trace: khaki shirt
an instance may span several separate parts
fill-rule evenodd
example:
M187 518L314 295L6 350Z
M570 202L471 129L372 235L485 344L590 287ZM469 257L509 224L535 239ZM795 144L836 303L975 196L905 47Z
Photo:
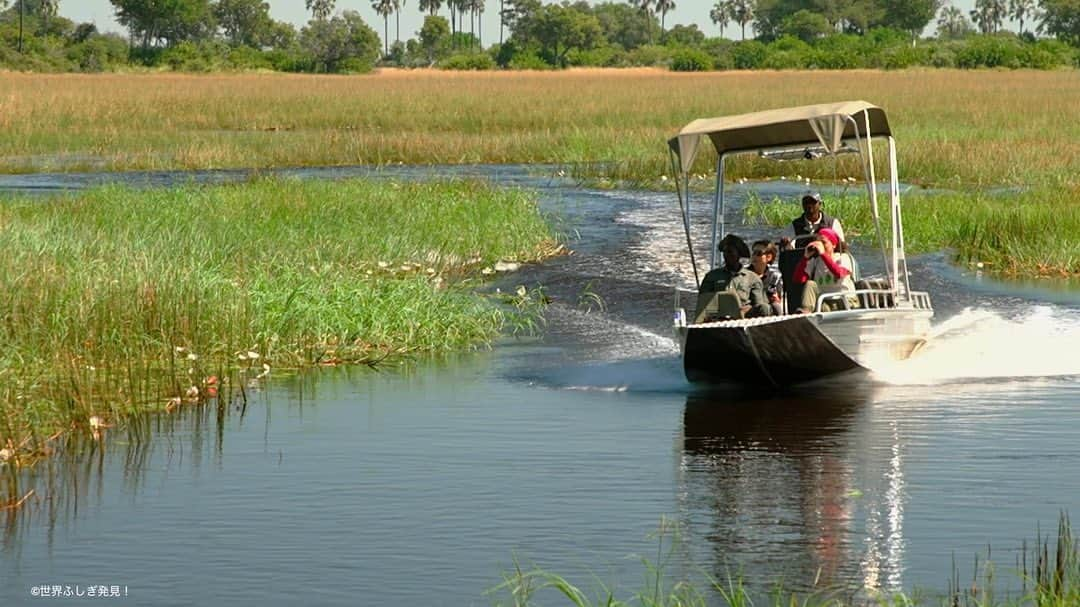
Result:
M705 292L732 291L738 295L740 306L751 306L751 310L745 315L750 317L759 316L769 316L771 312L771 307L765 294L761 279L750 269L744 267L735 272L731 272L724 265L712 270L706 274L701 284L700 291Z

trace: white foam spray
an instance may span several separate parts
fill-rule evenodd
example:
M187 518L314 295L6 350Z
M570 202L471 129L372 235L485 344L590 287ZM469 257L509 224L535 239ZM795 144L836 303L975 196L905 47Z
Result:
M968 309L934 327L927 345L910 359L874 369L876 378L891 384L906 385L932 384L983 378L1017 378L1080 376L1080 315L1074 310L1034 305L1023 315L1010 319L992 311Z

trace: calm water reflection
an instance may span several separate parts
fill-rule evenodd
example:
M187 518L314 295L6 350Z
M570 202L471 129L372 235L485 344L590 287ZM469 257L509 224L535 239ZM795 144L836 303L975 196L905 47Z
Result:
M669 570L691 576L742 571L757 591L765 592L776 577L803 588L814 579L844 588L945 589L954 558L964 573L989 543L1003 568L1011 567L1022 540L1054 525L1060 509L1080 510L1080 363L1073 351L1080 335L1080 310L1069 296L1046 297L984 282L976 288L933 256L912 260L913 280L933 292L940 320L957 319L920 361L882 373L858 388L825 385L788 394L702 393L686 387L667 325L672 283L689 271L680 265L678 219L668 194L586 191L503 169L505 179L540 189L546 206L576 230L575 255L517 273L499 286L542 283L553 300L542 339L508 340L489 352L380 372L346 368L272 379L241 408L237 403L148 420L130 433L110 431L101 444L73 445L29 478L37 493L23 512L6 514L0 565L2 604L38 604L30 589L39 584L127 586L129 594L114 601L142 605L488 605L498 598L484 594L517 559L559 573L587 588L595 577L615 586L621 597L642 586L639 555L654 555L657 543L647 537L665 516L680 523L684 536ZM603 310L581 305L585 289L606 301ZM750 239L764 233L760 227L743 227Z

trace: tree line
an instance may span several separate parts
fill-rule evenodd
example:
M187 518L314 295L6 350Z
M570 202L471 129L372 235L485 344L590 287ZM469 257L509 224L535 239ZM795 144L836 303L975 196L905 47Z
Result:
M403 41L400 23L406 0L369 0L381 24L381 35L354 10L337 11L335 0L304 0L311 19L301 27L272 19L265 0L110 0L126 36L101 32L91 23L76 23L62 16L61 0L0 0L0 65L12 69L48 71L97 71L138 65L193 71L256 69L301 72L364 72L378 65L459 69L523 68L548 69L579 65L609 66L664 65L683 70L785 68L905 67L910 65L1036 67L1076 66L1080 52L1080 0L978 0L967 14L944 0L720 0L701 3L700 20L718 26L721 36L708 38L696 24L668 24L677 0L620 0L594 3L581 0L549 3L538 0L419 0L407 8L424 14L422 27ZM486 46L481 20L489 5L498 15L498 30ZM923 39L922 32L935 23L937 36ZM1019 24L1017 33L1002 29L1009 22Z

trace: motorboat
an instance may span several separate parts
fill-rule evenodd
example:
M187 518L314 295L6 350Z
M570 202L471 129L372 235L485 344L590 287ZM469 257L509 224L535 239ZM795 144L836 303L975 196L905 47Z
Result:
M788 386L879 367L909 357L927 342L933 310L928 292L911 290L905 250L895 142L884 110L865 101L845 101L694 120L668 141L689 255L698 291L690 298L676 294L675 329L680 343L686 377L692 382ZM738 154L754 154L763 159L816 159L848 154L858 155L885 270L883 276L858 278L853 291L822 293L810 313L795 313L802 287L790 279L795 264L803 250L782 251L779 259L784 278L786 299L782 314L755 318L742 318L735 293L701 293L701 271L718 265L718 238L725 233L725 164ZM711 229L705 238L711 238L707 268L700 268L691 227L692 169L706 139L714 145L717 155L715 188L712 192ZM888 229L885 233L879 206L873 143L884 141L887 147L888 185Z

